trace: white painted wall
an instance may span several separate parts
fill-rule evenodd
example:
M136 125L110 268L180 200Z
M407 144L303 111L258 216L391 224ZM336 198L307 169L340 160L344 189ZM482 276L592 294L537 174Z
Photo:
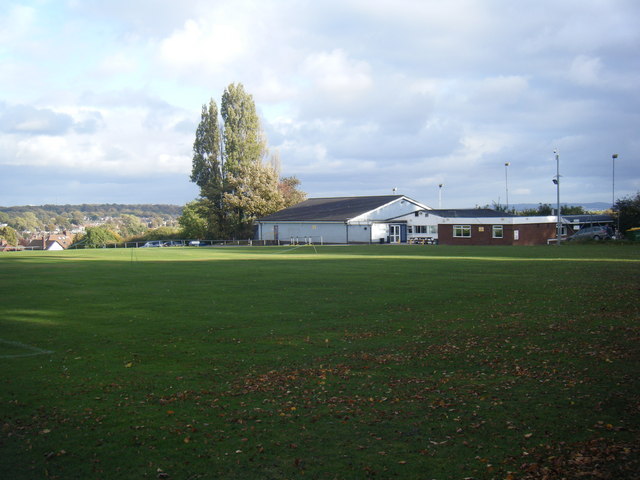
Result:
M375 223L371 225L372 231L372 243L379 243L381 237L385 240L382 241L385 243L388 235L388 224L384 223Z
M387 220L388 219L397 217L404 214L425 208L424 206L417 205L405 199L397 199L390 203L379 208L353 218L348 222L353 224L356 223Z
M348 225L348 243L369 243L371 240L371 225Z
M436 228L435 233L407 233L407 239L416 238L424 238L429 237L434 239L438 239L437 228L438 223L442 220L439 216L431 215L425 211L419 211L417 217L415 213L406 214L393 220L406 221L408 227L421 226L435 226ZM416 230L412 228L411 230Z
M280 242L287 243L293 238L301 242L307 237L311 237L314 243L342 243L346 243L347 227L344 223L317 223L295 222L263 222L259 228L260 240L274 241L274 225L278 225L278 237Z

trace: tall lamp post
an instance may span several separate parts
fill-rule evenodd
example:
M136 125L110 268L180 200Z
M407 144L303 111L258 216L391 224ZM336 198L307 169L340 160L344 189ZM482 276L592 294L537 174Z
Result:
M510 166L510 162L505 162L505 180L506 200L506 209L508 212L509 204L508 183L508 167Z
M618 154L613 154L612 157L612 212L616 211L615 210L615 161L618 157ZM617 229L619 232L619 215L618 213L617 220ZM616 234L617 236L617 231Z
M561 218L560 195L560 184L559 161L559 155L557 149L554 152L557 165L557 172L553 182L556 186L557 190L557 222L556 227L557 241L557 245L561 245Z
M437 185L439 186L439 199L438 208L441 209L442 207L442 187L445 185L441 183L441 184Z

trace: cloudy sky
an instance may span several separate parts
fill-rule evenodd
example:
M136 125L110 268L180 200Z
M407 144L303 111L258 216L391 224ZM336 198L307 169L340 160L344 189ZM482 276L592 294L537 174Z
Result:
M640 3L635 0L180 0L5 0L0 3L0 206L53 203L185 203L195 198L199 191L189 180L193 139L203 104L213 97L218 104L226 85L239 81L255 99L271 149L279 152L283 175L297 175L309 196L383 195L397 191L434 207L470 207L495 203L511 203L555 203L556 147L559 153L562 203L605 202L640 191ZM612 156L617 155L614 188Z

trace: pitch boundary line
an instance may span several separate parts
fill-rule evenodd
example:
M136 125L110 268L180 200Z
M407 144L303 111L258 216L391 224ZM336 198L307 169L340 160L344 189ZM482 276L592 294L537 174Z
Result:
M0 359L15 358L19 358L33 356L51 354L55 353L52 351L43 349L18 342L5 340L0 338L0 344L9 345L25 349L30 351L30 353L18 354L4 355L0 355Z

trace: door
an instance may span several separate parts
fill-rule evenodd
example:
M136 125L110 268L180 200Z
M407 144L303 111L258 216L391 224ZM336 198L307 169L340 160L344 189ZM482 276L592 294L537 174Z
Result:
M390 243L400 243L401 239L401 232L400 225L390 225L390 236L389 234L390 239Z

